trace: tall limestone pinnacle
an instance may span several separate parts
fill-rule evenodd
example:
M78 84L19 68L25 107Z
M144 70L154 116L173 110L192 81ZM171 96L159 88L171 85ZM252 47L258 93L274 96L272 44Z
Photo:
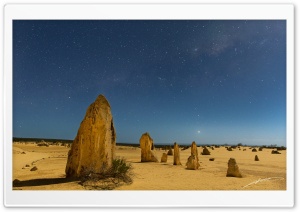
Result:
M107 100L103 95L99 95L95 101L89 106L87 110L84 118L81 123L71 149L68 154L68 159L65 172L66 172L66 177L80 177L90 172L101 173L105 171L110 167L115 156L116 134L113 123L113 119L109 102Z
M175 141L174 146L174 154L173 161L173 165L181 165L180 158L179 146Z

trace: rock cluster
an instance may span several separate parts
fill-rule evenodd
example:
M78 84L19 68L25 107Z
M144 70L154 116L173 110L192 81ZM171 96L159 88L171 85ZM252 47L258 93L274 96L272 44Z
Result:
M230 158L228 162L228 166L227 173L226 177L237 177L241 178L242 176L239 170L239 168L237 164L235 159L234 158Z
M158 162L158 160L154 151L154 145L153 140L150 136L147 132L143 134L140 139L141 155L141 162Z
M89 106L87 110L84 118L81 123L68 155L68 158L65 173L66 171L66 177L81 177L86 175L90 173L102 173L108 170L111 166L113 160L115 156L116 136L110 105L106 98L102 95L99 95L95 101Z

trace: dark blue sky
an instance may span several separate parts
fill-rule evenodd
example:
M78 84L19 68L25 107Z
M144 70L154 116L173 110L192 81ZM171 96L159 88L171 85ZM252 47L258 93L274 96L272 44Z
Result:
M140 136L147 131L153 138L155 143L170 143L189 144L195 140L197 144L222 143L235 144L240 143L252 145L286 145L286 22L270 20L240 21L165 21L159 20L153 21L30 21L13 21L13 137L26 137L74 139L87 108L99 94L104 94L111 105L118 142L138 143Z

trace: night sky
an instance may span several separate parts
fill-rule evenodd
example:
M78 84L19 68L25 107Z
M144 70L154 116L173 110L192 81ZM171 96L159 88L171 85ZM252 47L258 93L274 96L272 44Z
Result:
M74 139L87 108L100 94L104 94L110 103L117 135L117 142L138 143L141 135L148 131L156 144L163 144L177 142L181 144L191 144L193 140L198 144L235 144L239 143L251 145L286 145L286 22L278 20L229 21L205 20L182 21L177 20L167 21L158 20L80 21L45 21L15 20L13 24L13 137Z

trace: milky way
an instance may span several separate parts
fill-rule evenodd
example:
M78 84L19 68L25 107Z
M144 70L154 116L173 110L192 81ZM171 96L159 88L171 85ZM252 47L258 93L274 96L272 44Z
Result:
M271 145L269 144L286 145L286 21L248 21L244 20L234 21L203 21L199 20L189 21L124 21L27 21L15 20L13 24L13 136L22 137L74 139L81 121L87 108L99 94L104 94L111 105L117 136L117 142L137 143L141 134L148 131L156 143L170 143L189 144L193 141L204 144L217 143Z

